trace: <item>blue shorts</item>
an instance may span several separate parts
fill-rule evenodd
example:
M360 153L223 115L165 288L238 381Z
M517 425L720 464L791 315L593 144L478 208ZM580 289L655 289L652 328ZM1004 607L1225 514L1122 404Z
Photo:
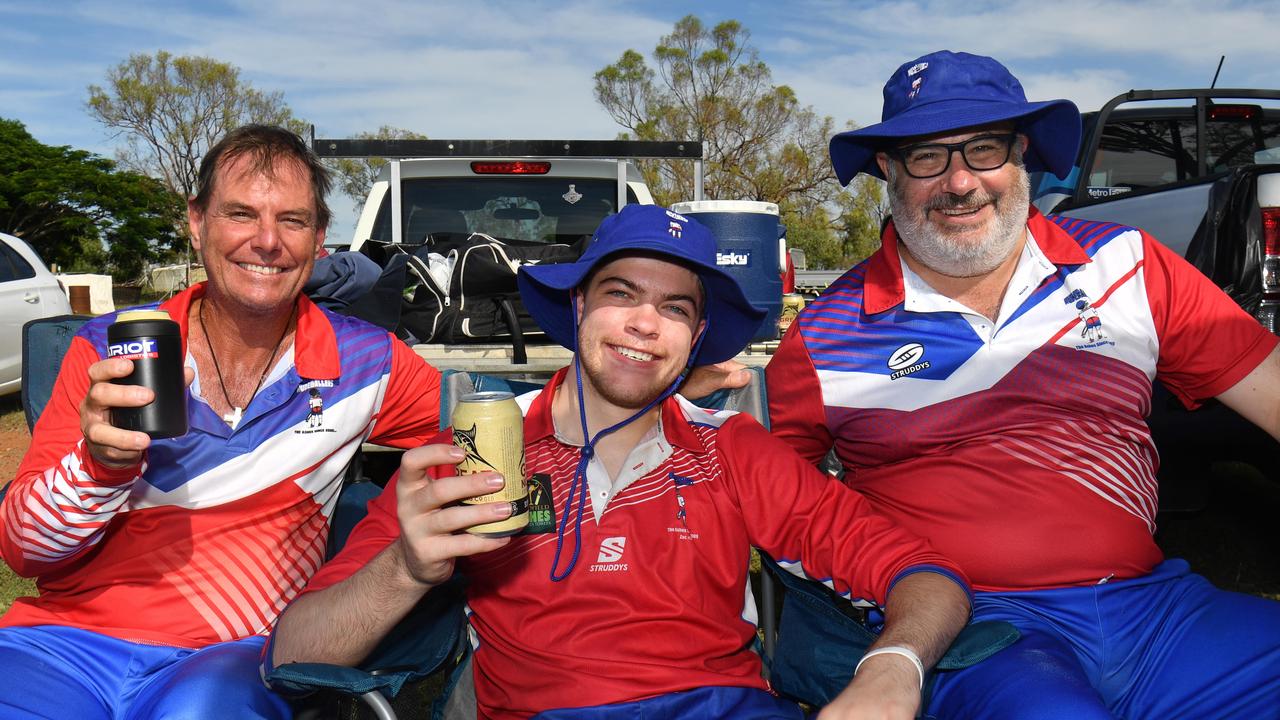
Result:
M217 644L198 650L134 643L67 626L6 627L0 631L0 716L8 720L62 719L93 720L101 719L140 720L159 717L174 720L218 718L264 718L272 720L288 720L292 714L287 702L265 687L258 672L264 637Z
M546 711L533 716L532 720L668 720L672 718L697 718L701 720L803 720L805 716L796 704L778 698L763 690L743 687L705 687L692 690L665 694L637 701L597 706Z
M1185 560L1167 560L1145 577L1090 586L1026 592L975 593L974 620L1008 620L1023 633L1018 642L979 664L957 672L939 673L928 716L941 719L1060 718L1280 718L1280 602L1216 589L1202 577L1191 573Z

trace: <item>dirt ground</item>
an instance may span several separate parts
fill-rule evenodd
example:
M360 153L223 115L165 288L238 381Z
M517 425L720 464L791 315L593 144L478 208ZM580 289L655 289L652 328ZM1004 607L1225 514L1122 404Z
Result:
M20 395L16 393L8 396L0 397L0 487L14 477L19 464L29 445L30 438L20 404Z

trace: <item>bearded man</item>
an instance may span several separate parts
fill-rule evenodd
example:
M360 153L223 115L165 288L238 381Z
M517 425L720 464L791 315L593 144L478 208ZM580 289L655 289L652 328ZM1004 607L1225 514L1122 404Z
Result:
M1082 126L1076 107L1068 101L1028 102L1018 81L995 59L940 51L901 65L885 86L882 122L832 138L831 162L843 184L862 172L888 180L892 214L879 251L831 285L793 324L767 370L772 430L815 463L834 448L850 485L867 496L874 506L958 561L975 585L975 620L1007 620L1023 633L1015 645L966 670L940 675L928 714L947 718L1276 717L1280 659L1280 603L1218 590L1177 559L1165 559L1153 539L1157 507L1156 454L1145 420L1157 376L1189 405L1215 397L1280 439L1280 354L1276 339L1201 274L1140 229L1042 215L1029 205L1028 169L1066 175L1072 167Z

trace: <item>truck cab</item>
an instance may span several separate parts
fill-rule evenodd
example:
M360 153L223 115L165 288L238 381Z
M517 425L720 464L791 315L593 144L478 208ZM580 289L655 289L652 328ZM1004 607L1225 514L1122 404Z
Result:
M428 235L478 233L530 243L573 243L583 235L590 235L604 218L618 211L618 164L615 160L588 158L509 159L472 157L468 158L412 158L399 161L401 197L401 241L410 245L422 244ZM373 185L356 226L351 249L357 251L369 240L393 243L391 164L387 165ZM653 204L653 199L634 163L625 162L625 203Z

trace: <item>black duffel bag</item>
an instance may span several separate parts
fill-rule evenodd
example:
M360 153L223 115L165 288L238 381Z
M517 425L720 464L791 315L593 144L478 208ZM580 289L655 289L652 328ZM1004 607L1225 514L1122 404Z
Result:
M427 243L415 246L374 243L367 252L389 271L383 275L383 285L394 283L401 288L397 335L409 343L511 342L515 351L515 363L524 363L524 335L541 331L520 302L516 281L520 265L571 262L580 256L591 237L585 236L572 245L532 243L496 238L480 233L468 235L442 233L430 236Z

